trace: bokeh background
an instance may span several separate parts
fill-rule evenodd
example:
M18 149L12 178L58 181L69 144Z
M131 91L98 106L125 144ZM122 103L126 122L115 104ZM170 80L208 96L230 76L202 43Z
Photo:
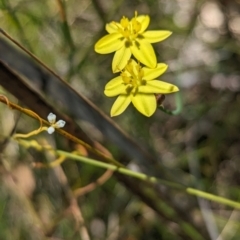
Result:
M106 34L104 27L106 23L113 20L119 21L123 15L130 18L134 15L135 9L139 14L148 14L151 19L149 30L160 29L173 31L172 37L154 45L158 60L169 65L168 71L160 78L180 87L180 100L176 103L175 95L168 95L164 102L165 109L174 110L177 104L182 104L182 111L177 115L169 115L159 110L150 118L143 117L131 106L120 116L113 118L114 122L142 148L152 155L154 160L141 166L138 161L130 156L102 132L87 121L73 118L91 139L102 144L118 160L134 170L148 169L147 174L157 175L153 170L163 165L176 176L175 181L183 182L192 187L237 201L239 201L240 167L240 55L240 0L135 0L131 1L77 0L43 0L39 1L23 0L0 0L0 27L59 75L78 92L95 104L105 115L109 115L110 109L115 99L105 97L103 93L105 84L114 77L111 71L112 54L100 55L94 52L94 45L99 38ZM7 108L5 104L0 104L1 161L0 172L0 239L12 240L19 239L84 239L109 240L122 239L127 240L144 239L189 239L240 240L240 211L216 203L204 201L167 187L149 188L156 194L152 197L153 205L134 190L134 185L126 187L119 179L109 175L103 182L88 192L73 198L70 205L66 201L65 183L72 192L95 181L105 172L101 169L67 160L60 168L38 168L32 163L55 160L48 151L39 152L19 146L17 142L6 140L13 130L17 132L28 132L38 127L38 122ZM5 62L28 81L34 89L43 93L47 102L53 97L44 87L52 79L41 73L31 58L26 58L18 48L1 36L0 41L0 59ZM56 148L72 151L76 148L59 135L50 136L43 133L34 138L41 144L50 144ZM18 99L2 87L0 91L12 101L27 106L26 100ZM71 117L78 106L69 106L65 113ZM55 95L66 97L63 92L56 90ZM159 212L151 206L160 204ZM196 232L191 229L187 223L192 225ZM55 108L61 109L61 102ZM83 152L82 146L77 146Z

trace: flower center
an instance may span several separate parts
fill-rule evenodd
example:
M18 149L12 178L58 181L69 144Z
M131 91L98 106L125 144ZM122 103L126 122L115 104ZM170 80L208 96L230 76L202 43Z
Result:
M137 65L132 62L130 59L124 70L121 74L122 80L123 80L123 84L126 86L126 90L127 94L130 94L131 92L135 95L138 91L138 87L142 85L146 85L146 80L143 79L144 73L139 63Z
M137 12L135 12L135 16L129 22L129 19L125 17L122 18L120 22L121 27L118 28L118 31L122 34L124 38L126 38L130 41L131 41L135 40L138 36L138 34L141 29L141 24L138 20L137 22Z

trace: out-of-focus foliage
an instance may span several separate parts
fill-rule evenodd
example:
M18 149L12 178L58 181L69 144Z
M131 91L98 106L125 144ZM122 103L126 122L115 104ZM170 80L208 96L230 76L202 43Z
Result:
M240 94L240 3L236 0L148 0L118 1L91 0L70 0L66 1L50 0L33 1L25 0L0 0L0 20L2 28L60 75L76 90L88 98L108 115L114 100L105 97L103 91L106 84L113 76L111 69L112 55L99 55L94 52L94 45L99 38L105 34L104 24L113 20L119 21L123 15L131 17L136 9L139 14L148 14L151 18L149 29L166 29L173 32L170 38L158 44L154 44L158 60L169 65L167 72L160 79L174 84L180 88L183 104L183 111L178 116L170 116L159 110L150 118L143 117L132 106L113 120L144 148L156 156L156 167L160 161L170 169L179 170L186 179L191 175L195 176L196 181L190 183L197 188L238 201L240 192L240 135ZM89 239L87 235L92 239L132 239L185 239L180 233L183 225L158 215L148 206L130 192L114 178L110 178L106 183L77 199L79 205L74 205L72 212L67 208L64 199L65 192L59 186L59 176L63 176L60 168L52 169L33 168L32 163L53 160L53 156L47 152L37 152L32 149L26 150L14 142L8 142L1 151L0 222L0 239ZM193 207L197 199L176 191L169 196L201 231L205 239L240 240L239 211L217 204L198 200L198 207ZM60 178L64 184L66 180L73 190L93 182L105 172L86 165L79 165L68 161L63 164L63 169L68 180ZM1 139L9 135L17 119L17 114L0 104L1 117L0 124ZM85 123L83 126L94 139L102 143L119 161L124 160L124 154L120 155L114 144L104 138L100 132ZM37 139L41 144L48 143L71 152L68 144L58 136L52 137L42 133ZM17 132L28 132L38 127L37 122L22 115L17 126ZM167 96L164 105L166 109L175 109L174 96ZM130 167L137 168L133 158ZM84 218L86 230L80 225ZM63 22L66 13L68 24ZM2 90L9 98L15 99ZM18 60L12 56L12 61Z

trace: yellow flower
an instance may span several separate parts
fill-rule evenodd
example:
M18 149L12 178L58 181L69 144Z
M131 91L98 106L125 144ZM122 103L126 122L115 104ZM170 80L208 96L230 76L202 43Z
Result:
M151 43L155 43L161 41L165 39L171 35L171 31L162 31L158 30L152 31L145 31L149 24L151 18L147 15L143 15L137 16L137 12L135 12L135 16L130 20L124 16L119 22L112 22L106 25L106 29L109 34L100 39L95 45L95 49L96 53L105 54L117 51L116 52L113 59L112 68L113 72L118 72L122 70L126 65L132 54L133 54L136 59L145 65L151 68L155 68L157 64L156 56L153 48Z
M138 111L144 115L149 117L155 112L157 107L156 98L155 94L166 94L175 92L179 91L178 87L174 85L161 81L154 79L159 76L165 72L168 66L163 63L158 63L156 68L152 69L145 67L141 67L140 64L135 62L134 60L130 59L127 65L118 77L114 78L108 83L106 84L104 92L106 96L111 97L118 96L111 109L111 116L116 116L122 113L128 106L132 102L134 106Z

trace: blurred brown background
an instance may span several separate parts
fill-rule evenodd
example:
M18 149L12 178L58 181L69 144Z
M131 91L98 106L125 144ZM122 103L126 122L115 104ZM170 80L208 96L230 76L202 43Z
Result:
M103 93L105 84L114 77L111 71L112 54L100 55L94 52L94 43L107 32L103 29L106 23L113 20L119 21L123 15L132 18L136 9L139 14L148 14L151 19L149 30L164 29L174 32L170 38L154 45L157 54L158 62L166 62L170 69L159 79L176 84L180 89L183 108L179 115L171 116L159 110L150 118L143 117L131 106L121 115L112 119L136 143L138 147L129 147L131 140L125 140L110 122L100 119L98 124L93 120L96 112L83 111L84 106L67 100L72 98L66 86L62 87L53 76L2 36L0 40L0 59L23 78L54 107L74 120L92 141L98 142L111 152L115 158L132 169L143 171L150 175L161 177L165 170L175 176L163 176L167 180L180 182L239 202L240 132L239 110L240 98L240 0L226 0L213 1L195 0L139 0L129 1L69 0L65 1L55 0L30 1L26 0L0 0L0 27L34 54L59 75L78 92L95 104L108 117L114 98L106 98ZM132 185L122 184L119 178L110 177L99 187L66 203L66 194L93 182L105 172L101 169L67 160L61 167L53 169L34 168L32 163L55 160L49 152L38 152L33 149L25 149L13 141L5 141L15 126L17 132L28 132L38 127L38 122L9 109L4 104L0 104L1 159L0 196L0 239L86 239L107 240L124 239L130 240L141 239L191 239L236 240L240 239L240 212L222 205L197 199L182 192L163 187L155 188L151 187L143 193ZM47 143L57 148L71 152L74 147L59 135L50 136L44 133L34 138L41 144ZM27 106L27 97L21 100L10 94L8 89L1 88L1 93L14 102ZM169 95L164 102L165 109L176 109L175 95Z

